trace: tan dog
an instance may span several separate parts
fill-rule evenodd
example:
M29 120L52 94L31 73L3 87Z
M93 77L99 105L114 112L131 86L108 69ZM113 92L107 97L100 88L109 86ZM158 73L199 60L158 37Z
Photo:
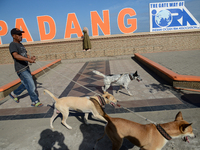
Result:
M67 124L66 123L69 113L69 109L74 109L72 110L80 111L85 113L85 115L84 119L86 124L87 124L88 116L89 113L91 112L94 116L95 117L106 122L107 122L97 111L95 106L93 102L91 101L86 97L63 97L59 99L55 97L52 93L47 90L44 90L44 92L48 93L55 101L55 106L54 113L50 120L50 125L53 130L53 122L57 115L58 115L57 110L61 113L62 113L63 117L62 122L68 129L72 129L72 127ZM114 96L106 92L101 96L103 97L96 96L92 96L92 98L96 99L102 106L106 104L108 104L115 105L113 104L118 102L117 101L114 97Z
M184 120L183 121L182 113L180 112L176 115L175 120L172 122L161 124L156 126L155 124L149 124L143 125L135 122L120 118L112 118L105 113L95 100L92 100L95 104L99 113L107 120L107 124L105 128L105 132L112 142L112 150L119 150L122 144L123 140L123 138L126 138L135 145L141 148L141 150L161 150L170 139L170 138L174 138L183 137L185 141L189 141L188 140L187 136L194 137L193 128L192 130L191 124L190 124Z

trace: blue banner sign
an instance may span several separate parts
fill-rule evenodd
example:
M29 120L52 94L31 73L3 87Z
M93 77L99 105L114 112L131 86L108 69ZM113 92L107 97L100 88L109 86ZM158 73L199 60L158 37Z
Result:
M188 10L185 6L185 2L183 1L177 1L173 2L165 2L151 3L149 4L150 18L150 32L163 31L182 30L194 29L198 29L200 28L200 24Z

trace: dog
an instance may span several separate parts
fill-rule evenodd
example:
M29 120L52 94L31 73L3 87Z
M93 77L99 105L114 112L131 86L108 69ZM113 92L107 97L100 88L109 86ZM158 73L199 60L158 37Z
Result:
M123 85L124 87L127 91L130 96L132 95L130 91L128 90L128 86L130 82L131 81L135 79L139 82L143 80L141 79L140 78L140 77L137 72L128 74L129 73L122 74L118 74L108 75L108 76L103 74L100 72L96 70L93 70L92 72L103 77L104 77L104 83L105 87L102 87L102 89L104 92L109 88L112 83L114 83L120 85L120 89L117 92L121 90Z
M100 106L96 100L92 100L95 104L96 108L100 115L102 115L107 121L107 125L106 125L104 134L98 141L104 137L105 133L106 133L109 138L112 142L112 150L119 150L122 145L123 139L124 138L126 138L132 143L136 146L140 147L141 150L161 150L169 140L176 138L182 137L185 141L189 141L188 136L193 138L195 137L191 124L183 120L182 113L180 112L177 114L174 121L162 124L157 125L153 124L147 124L145 125L141 124L128 120L120 118L113 118L107 115L104 111Z
M86 124L88 124L87 122L89 113L91 112L93 115L95 117L103 121L107 122L97 111L95 106L93 102L91 101L86 97L68 97L56 98L52 93L47 90L44 90L44 93L48 93L55 101L54 113L50 120L50 126L53 130L53 122L55 118L56 118L58 114L57 112L59 111L63 116L62 122L68 129L72 129L72 127L67 124L66 121L68 117L69 113L69 109L75 110L76 111L80 111L85 113L84 120ZM101 96L95 96L89 97L95 99L99 102L99 105L104 106L107 104L115 105L113 104L117 103L117 101L114 97L114 96L107 92L103 92L105 93Z

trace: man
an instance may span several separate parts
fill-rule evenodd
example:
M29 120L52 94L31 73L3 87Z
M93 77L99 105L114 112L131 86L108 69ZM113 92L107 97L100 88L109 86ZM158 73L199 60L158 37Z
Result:
M21 80L21 85L15 90L9 94L12 99L16 102L19 103L18 95L20 95L26 88L30 96L30 98L32 102L31 106L38 107L42 107L43 105L39 100L38 96L35 91L36 88L32 77L28 63L35 63L36 58L35 56L29 57L29 55L27 55L27 52L25 48L21 42L22 40L22 33L24 33L24 31L22 31L16 28L13 28L11 31L11 35L13 38L13 42L10 43L9 48L11 54L14 60L15 72L16 70L17 74Z

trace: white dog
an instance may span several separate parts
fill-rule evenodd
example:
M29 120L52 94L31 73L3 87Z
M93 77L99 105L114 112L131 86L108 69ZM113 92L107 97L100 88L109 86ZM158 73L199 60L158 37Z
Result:
M114 83L120 85L120 91L122 86L128 91L129 95L132 95L130 91L128 90L128 86L130 82L130 81L136 79L138 82L143 80L140 79L140 77L137 72L128 74L129 73L121 74L105 75L98 71L94 70L92 72L96 74L104 77L104 81L105 89L103 86L102 89L104 92L109 88L112 83ZM117 93L119 91L118 89Z

